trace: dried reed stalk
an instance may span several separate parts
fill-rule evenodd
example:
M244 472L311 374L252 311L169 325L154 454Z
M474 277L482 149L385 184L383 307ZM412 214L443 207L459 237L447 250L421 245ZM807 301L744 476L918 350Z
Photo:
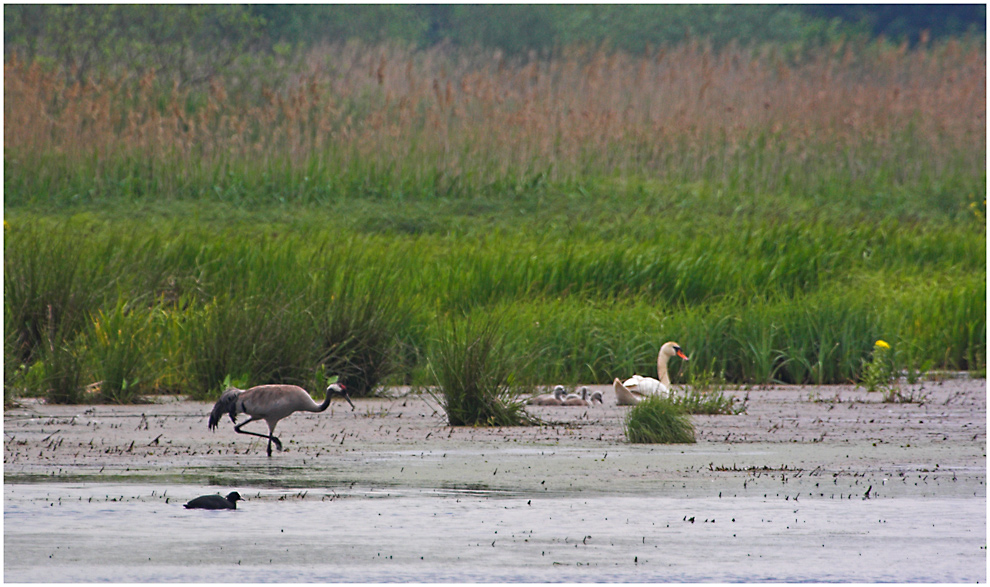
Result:
M5 148L20 158L55 157L66 163L136 156L212 165L282 162L294 169L319 160L343 167L359 161L460 174L469 172L488 180L514 170L551 168L562 177L594 171L667 175L674 169L690 177L739 165L739 157L761 153L801 161L829 156L846 159L844 164L913 152L936 168L961 155L974 172L984 167L986 115L986 53L951 42L934 48L872 46L823 48L794 65L774 50L756 51L733 46L716 53L698 43L688 43L643 56L574 47L549 60L508 63L498 54L455 52L440 48L416 52L391 45L321 47L306 56L304 69L283 86L233 93L218 79L203 93L167 85L151 72L136 80L127 75L111 81L69 84L62 75L13 57L5 63Z

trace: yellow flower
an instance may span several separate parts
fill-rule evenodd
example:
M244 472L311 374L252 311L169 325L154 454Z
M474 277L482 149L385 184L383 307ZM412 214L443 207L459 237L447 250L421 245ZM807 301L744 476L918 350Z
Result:
M890 345L886 342L882 340L878 340L875 342L875 346L884 349L890 349Z

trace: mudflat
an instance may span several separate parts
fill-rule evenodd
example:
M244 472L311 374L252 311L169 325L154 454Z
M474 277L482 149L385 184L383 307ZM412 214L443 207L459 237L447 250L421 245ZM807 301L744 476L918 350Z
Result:
M480 487L518 491L599 491L631 493L664 491L680 483L787 478L787 484L809 479L856 480L878 492L972 494L970 484L984 487L986 446L986 380L952 379L904 387L924 401L913 403L883 403L880 394L849 386L801 387L787 386L726 392L745 402L744 414L692 417L698 437L694 445L634 445L626 442L622 423L630 407L616 405L610 386L590 386L604 392L605 404L592 407L529 407L545 424L525 427L449 427L432 397L395 388L396 397L357 399L355 411L340 400L324 413L297 413L280 422L276 430L286 450L265 456L266 440L236 433L226 416L216 431L206 429L211 405L168 395L142 405L48 405L29 399L4 413L4 470L6 482L81 480L95 482L162 478L187 482L208 478L221 484L255 483L311 487L316 476L320 485L363 484L420 487ZM237 469L259 465L278 467L279 472L244 473ZM264 422L254 422L244 429L267 433Z
M881 395L850 386L790 386L727 390L747 407L739 415L693 416L698 442L684 445L636 445L626 442L622 423L630 408L616 405L611 386L590 386L604 392L605 404L592 407L528 407L544 424L524 427L449 427L433 398L401 388L389 390L391 397L356 399L357 409L337 401L324 413L297 413L280 422L276 431L286 450L265 456L266 440L235 433L226 417L216 431L206 429L210 404L169 396L141 405L49 405L28 399L4 412L5 580L236 580L240 580L444 581L833 580L986 581L986 380L954 378L902 387L920 401L884 404ZM145 551L169 520L186 524L181 503L200 494L238 490L246 499L232 515L259 515L259 536L281 524L280 542L243 553L237 563L226 553L196 550L198 563L145 559ZM311 521L327 514L331 526L351 517L351 526L333 528L335 538L406 562L378 562L372 552L359 563L321 548L283 568L271 553L313 546ZM147 525L140 540L121 543L113 566L94 564L91 544L115 535L113 524L93 537L96 504L109 517L143 507L133 526ZM76 548L54 578L47 557L60 555L51 544L51 531ZM509 547L508 559L479 562L471 549ZM462 521L445 541L430 541L452 519ZM223 540L225 526L202 532L197 541ZM736 562L720 566L702 565L712 557ZM853 564L846 559L865 556L873 563ZM265 433L260 421L245 428ZM381 527L383 512L392 522Z

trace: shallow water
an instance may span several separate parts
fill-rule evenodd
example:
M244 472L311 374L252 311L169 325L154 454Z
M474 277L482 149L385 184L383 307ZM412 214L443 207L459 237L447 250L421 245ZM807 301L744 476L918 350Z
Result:
M566 494L548 496L499 491L407 488L291 489L57 482L4 485L4 580L8 582L399 582L780 582L957 582L986 581L986 499L953 497L802 498L798 501L782 496L710 497L624 496ZM185 510L181 504L202 493L225 493L236 488L246 499L236 511Z

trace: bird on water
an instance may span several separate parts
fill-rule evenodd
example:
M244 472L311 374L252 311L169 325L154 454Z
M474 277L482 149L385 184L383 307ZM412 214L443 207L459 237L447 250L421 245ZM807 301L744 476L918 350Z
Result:
M671 393L671 383L668 371L668 363L671 357L676 356L685 361L690 360L678 343L671 341L662 345L657 357L657 367L659 379L635 375L624 381L614 378L613 385L618 405L634 405L640 402L645 396L654 395L669 397Z
M333 395L341 395L355 409L344 384L334 383L327 387L325 399L322 404L317 404L305 390L295 385L262 385L243 390L231 388L224 392L213 408L209 417L208 427L212 430L216 429L222 416L227 413L234 424L234 432L268 439L267 454L271 456L273 443L280 452L283 444L273 433L278 421L298 411L322 412L329 408ZM269 435L242 430L242 426L257 420L265 420L269 428ZM239 425L236 420L237 415L243 413L251 417Z
M235 491L230 493L225 497L218 494L206 495L195 498L183 506L188 509L209 509L213 510L222 509L236 509L236 502L244 499Z

